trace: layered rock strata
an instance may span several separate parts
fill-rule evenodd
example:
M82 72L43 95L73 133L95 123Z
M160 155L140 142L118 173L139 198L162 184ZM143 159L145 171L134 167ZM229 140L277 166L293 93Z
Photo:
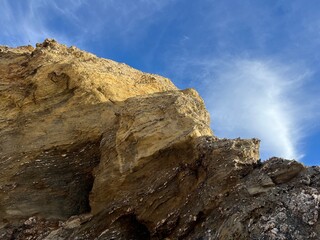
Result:
M318 239L320 235L318 216L320 194L319 177L320 167L306 167L297 162L276 158L263 162L259 161L259 139L220 139L214 136L210 128L209 115L200 96L194 89L179 90L167 79L156 75L143 73L128 66L97 57L73 47L67 47L49 39L34 48L30 46L16 48L0 47L0 167L0 239L205 239Z

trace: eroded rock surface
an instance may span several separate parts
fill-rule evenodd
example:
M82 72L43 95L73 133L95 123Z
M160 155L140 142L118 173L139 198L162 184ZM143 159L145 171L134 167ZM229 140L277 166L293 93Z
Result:
M16 48L0 47L0 239L207 239L320 239L320 225L318 221L320 193L320 167L306 167L298 162L275 158L262 163L259 159L259 139L220 139L214 136L210 128L209 115L201 98L195 90L189 89L180 91L167 79L156 75L146 74L122 64L99 58L74 47L70 48L48 39L34 48L30 46Z
M93 179L92 170L100 162L100 143L102 135L107 132L117 121L116 113L119 106L114 103L139 95L176 89L169 80L155 75L145 74L129 67L109 60L100 59L91 54L79 50L74 47L68 48L51 40L47 40L35 48L29 47L23 47L15 49L1 47L0 58L0 159L1 172L0 177L0 202L1 220L39 214L44 217L66 217L90 210L87 196L92 187Z

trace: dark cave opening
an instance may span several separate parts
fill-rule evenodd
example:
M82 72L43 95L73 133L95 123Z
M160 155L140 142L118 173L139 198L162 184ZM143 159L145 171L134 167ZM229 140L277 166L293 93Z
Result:
M150 233L147 227L141 222L137 219L135 214L128 214L130 215L126 215L122 216L116 221L122 229L123 239L142 240L149 240L150 238Z

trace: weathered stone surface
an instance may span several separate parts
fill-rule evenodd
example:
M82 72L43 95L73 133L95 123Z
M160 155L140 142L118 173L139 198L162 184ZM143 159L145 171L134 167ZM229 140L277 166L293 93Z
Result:
M123 103L123 107L119 112L119 118L117 124L114 125L114 132L108 131L103 137L101 143L101 161L95 172L95 181L91 196L91 203L92 211L96 213L117 203L131 199L141 203L146 190L148 187L150 192L154 191L172 178L178 170L180 164L186 164L190 161L182 149L192 148L191 140L201 136L212 135L209 125L209 116L202 101L194 90L187 90L182 92L174 91L144 96L140 97L130 98Z
M99 147L102 134L116 123L118 106L114 103L138 95L176 89L169 80L155 75L145 74L129 67L109 60L100 59L93 55L79 50L74 47L68 48L57 43L53 40L47 40L35 48L29 47L23 47L16 49L1 47L0 61L0 166L2 170L0 176L0 220L35 214L50 217L66 217L90 210L87 195L91 188L93 180L92 169L98 164L100 157Z
M267 174L273 181L274 182L278 184L285 183L289 181L296 176L304 169L303 165L295 161L291 161L277 158L272 158L265 164L264 168Z
M0 47L0 239L98 239L288 239L318 239L320 235L319 212L320 188L320 167L306 167L297 162L276 158L263 162L259 161L259 139L220 139L214 136L210 128L209 116L203 101L194 89L179 91L168 79L135 70L125 65L102 59L73 47L68 48L52 40L46 40L35 48L30 46L16 48Z

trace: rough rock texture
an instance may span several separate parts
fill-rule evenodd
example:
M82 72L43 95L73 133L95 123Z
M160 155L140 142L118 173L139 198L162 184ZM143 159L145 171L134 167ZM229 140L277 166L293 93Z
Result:
M2 170L0 176L0 203L1 219L13 218L38 214L45 217L67 217L71 215L86 212L90 209L87 196L93 184L92 170L100 162L100 141L103 133L108 133L107 129L113 127L117 121L116 113L119 106L114 103L139 95L176 89L169 80L155 75L144 74L125 65L98 58L91 54L83 52L73 47L68 48L51 40L47 40L35 48L29 47L23 47L16 49L0 47L0 72L0 166Z
M46 40L35 48L30 46L16 48L0 47L0 239L191 239L320 239L320 225L318 221L320 194L320 167L306 167L297 162L273 157L264 163L259 161L259 139L220 139L214 136L210 128L209 116L202 100L194 89L178 90L168 79L155 75L142 73L125 65L102 59L73 47L69 48L52 40Z

